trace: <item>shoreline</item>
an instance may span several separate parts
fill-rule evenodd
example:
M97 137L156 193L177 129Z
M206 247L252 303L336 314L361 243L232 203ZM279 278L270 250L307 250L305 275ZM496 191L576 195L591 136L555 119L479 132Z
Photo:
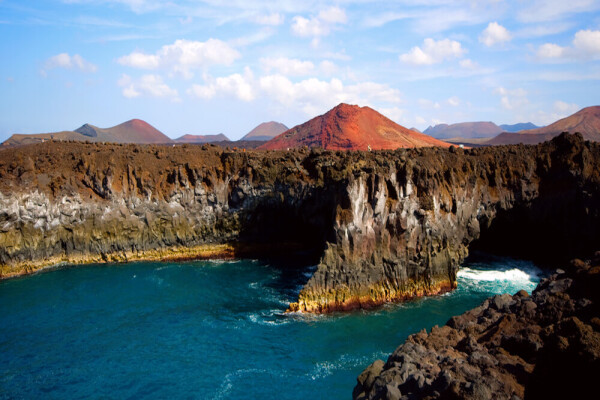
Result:
M165 248L141 251L124 251L107 254L90 254L69 256L51 257L37 262L27 261L11 265L4 264L0 265L0 280L6 280L34 274L68 265L85 265L94 264L125 263L139 261L157 261L162 262L222 259L227 260L235 259L239 254L234 245L230 243L223 244L206 244L189 247L183 246L174 246Z

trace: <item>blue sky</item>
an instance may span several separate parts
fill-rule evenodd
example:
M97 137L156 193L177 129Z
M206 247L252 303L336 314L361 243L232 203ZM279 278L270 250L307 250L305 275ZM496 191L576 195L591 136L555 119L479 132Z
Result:
M325 1L201 0L165 1L149 0L0 0L0 141L15 133L35 133L74 129L85 123L107 128L133 118L144 119L172 138L185 134L225 134L236 140L263 121L277 120L291 127L322 113L341 102L371 106L402 125L422 129L434 124L484 120L500 123L532 122L545 125L587 106L600 105L600 0L467 0Z

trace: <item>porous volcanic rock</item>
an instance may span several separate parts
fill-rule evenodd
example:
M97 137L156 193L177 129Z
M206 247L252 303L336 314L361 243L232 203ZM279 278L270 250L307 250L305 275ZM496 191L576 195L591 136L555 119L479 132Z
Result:
M400 149L393 151L354 152L300 149L286 152L226 150L213 145L195 146L126 145L71 142L50 142L0 150L0 274L6 278L57 264L171 257L192 258L198 256L258 256L290 248L309 254L310 262L318 265L289 311L327 312L370 307L387 302L450 290L456 285L456 271L473 241L485 244L488 237L498 247L511 247L520 242L529 254L543 254L553 258L579 254L597 247L600 228L600 146L575 135L564 135L542 145L476 149L440 148Z
M449 320L445 326L432 328L429 333L424 330L411 336L384 362L378 359L360 375L353 393L353 399L524 399L587 398L596 391L596 381L600 368L600 251L592 261L574 260L562 270L542 281L531 296L523 290L514 295L504 294L487 299L480 306Z

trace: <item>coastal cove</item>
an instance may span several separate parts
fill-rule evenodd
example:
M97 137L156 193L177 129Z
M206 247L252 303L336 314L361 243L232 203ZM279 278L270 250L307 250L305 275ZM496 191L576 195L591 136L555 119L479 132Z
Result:
M401 304L388 305L374 310L320 315L285 313L288 304L296 298L301 287L314 271L314 267L284 268L250 260L229 261L145 262L76 266L0 282L0 367L0 398L131 397L159 398L178 397L183 393L192 398L278 398L282 399L321 398L348 398L360 372L376 358L385 358L410 334L445 323L448 319L478 305L491 295L534 289L543 273L530 262L478 254L467 259L458 272L458 289L444 295L421 298Z

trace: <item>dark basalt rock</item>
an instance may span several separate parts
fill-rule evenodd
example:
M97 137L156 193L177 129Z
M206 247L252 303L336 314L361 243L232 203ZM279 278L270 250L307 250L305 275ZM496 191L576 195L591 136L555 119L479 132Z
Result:
M352 152L299 149L290 151L257 151L227 150L214 146L178 145L174 146L52 142L0 150L0 277L14 276L61 262L122 261L203 246L227 246L226 256L260 256L289 247L308 255L308 261L319 265L290 311L326 312L373 307L386 302L448 291L456 286L456 270L473 244L482 247L503 247L522 251L524 255L543 254L554 261L596 249L600 228L600 145L583 141L581 135L564 135L538 146L510 146L467 150L430 148L367 152ZM497 304L494 311L511 305Z
M385 364L379 359L361 373L353 394L354 399L439 399L449 398L472 399L518 399L588 398L596 389L596 381L600 368L600 290L600 252L594 259L586 262L576 260L567 269L542 281L530 297L522 290L513 296L507 295L496 296L485 301L482 305L459 316L451 318L444 327L435 327L428 333L424 331L410 336L389 358Z

